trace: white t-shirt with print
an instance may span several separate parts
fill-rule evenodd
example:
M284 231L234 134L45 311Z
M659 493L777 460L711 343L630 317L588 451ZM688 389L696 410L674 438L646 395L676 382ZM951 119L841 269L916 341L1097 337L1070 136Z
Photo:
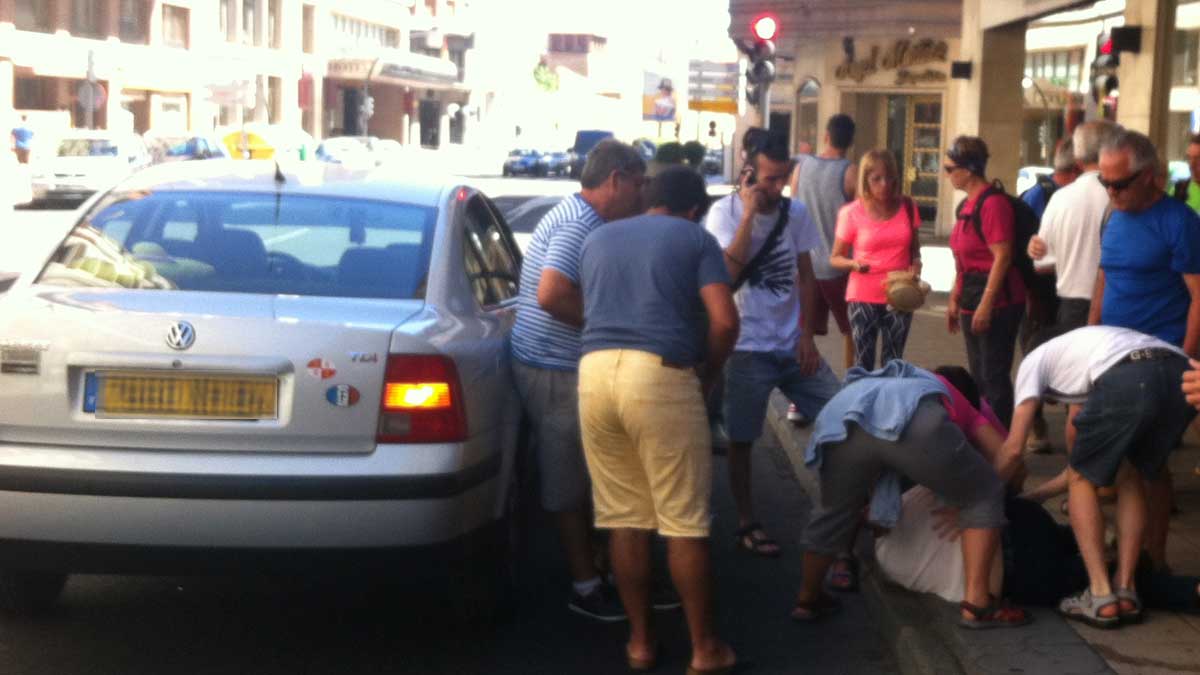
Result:
M1015 405L1034 398L1050 397L1065 403L1083 403L1096 380L1133 351L1143 349L1167 349L1185 355L1181 349L1157 338L1126 328L1111 326L1087 326L1069 332L1045 343L1024 357L1018 372L1015 388Z
M800 336L800 299L797 284L797 254L812 250L819 245L819 234L804 205L792 199L787 223L773 250L768 253L758 268L733 297L739 311L741 326L736 351L792 352ZM732 194L717 201L710 207L705 224L706 229L715 236L722 248L728 247L734 238L741 220L743 206L739 196ZM750 259L757 254L777 222L778 211L767 214L756 214L751 235Z

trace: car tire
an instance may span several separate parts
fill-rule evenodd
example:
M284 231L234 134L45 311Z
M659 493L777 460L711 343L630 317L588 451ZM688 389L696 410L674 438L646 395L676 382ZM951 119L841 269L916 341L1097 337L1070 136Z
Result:
M54 606L61 594L67 580L67 574L63 573L4 570L0 572L0 610L15 615L32 616L44 613Z
M502 175L505 177L510 177L512 173L508 167L504 167L502 170Z

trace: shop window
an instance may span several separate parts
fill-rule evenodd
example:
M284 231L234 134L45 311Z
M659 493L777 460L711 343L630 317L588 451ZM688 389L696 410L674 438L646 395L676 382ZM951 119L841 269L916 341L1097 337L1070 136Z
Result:
M302 47L304 52L310 54L314 53L314 34L315 10L312 5L306 5L303 7L302 24Z
M43 0L16 0L15 11L15 26L17 30L49 33L53 32L50 16L50 3Z
M72 6L72 34L76 36L98 38L103 37L103 24L101 10L101 3L90 0L74 0Z
M186 8L170 5L162 5L163 27L163 41L166 46L187 49L189 42L189 15L190 11Z
M1024 74L1029 77L1042 80L1053 86L1068 89L1072 91L1079 91L1082 81L1082 72L1083 50L1079 49L1048 51L1027 53L1025 61Z
M1200 31L1189 31L1179 30L1174 33L1173 56L1171 67L1172 85L1177 86L1196 86L1198 79L1198 53L1200 53Z

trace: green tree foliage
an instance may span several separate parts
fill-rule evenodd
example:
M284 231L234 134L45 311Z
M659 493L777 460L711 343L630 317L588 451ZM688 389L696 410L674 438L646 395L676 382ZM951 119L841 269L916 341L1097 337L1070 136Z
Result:
M540 88L548 92L556 92L559 88L559 79L558 74L551 69L546 62L542 61L533 69L533 78Z

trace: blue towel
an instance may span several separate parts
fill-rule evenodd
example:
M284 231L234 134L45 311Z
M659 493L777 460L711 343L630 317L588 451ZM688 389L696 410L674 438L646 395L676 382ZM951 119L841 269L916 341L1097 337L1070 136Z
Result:
M943 384L931 373L901 360L892 360L880 369L870 372L858 367L848 370L843 387L823 408L817 418L805 455L806 466L815 471L820 470L825 446L842 442L848 437L848 423L853 422L873 436L882 440L895 441L901 437L921 400L930 395L950 396ZM876 484L868 518L871 522L887 528L894 527L900 516L901 506L900 476L892 471L884 471Z

